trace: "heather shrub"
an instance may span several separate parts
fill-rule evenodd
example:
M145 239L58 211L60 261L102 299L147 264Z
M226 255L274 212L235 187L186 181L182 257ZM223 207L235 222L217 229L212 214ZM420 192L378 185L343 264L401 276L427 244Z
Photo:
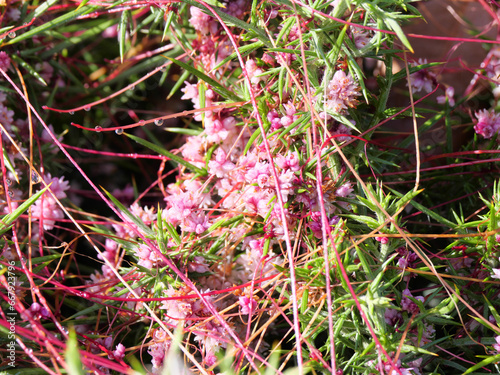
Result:
M44 2L5 1L1 6L0 65L1 190L1 373L100 373L301 374L486 374L500 371L500 316L498 312L500 186L497 181L499 50L491 32L499 24L496 3L479 3L489 22L480 28L457 6L451 8L469 37L441 37L424 30L418 35L405 31L405 26L423 19L418 2L346 0L305 2L294 1L123 1L113 2L48 0ZM412 43L423 38L431 45L438 40L452 41L454 47L436 60L415 55ZM472 66L453 54L461 45L483 45L482 62Z

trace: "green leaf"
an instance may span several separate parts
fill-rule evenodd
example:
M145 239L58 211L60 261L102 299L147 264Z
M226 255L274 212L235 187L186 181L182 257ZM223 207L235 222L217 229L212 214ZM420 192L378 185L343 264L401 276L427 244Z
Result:
M492 363L499 362L500 360L500 354L499 354L492 356L488 356L487 358L475 365L471 367L466 371L461 375L464 375L469 374L476 370L488 365Z
M421 189L419 190L412 190L407 193L398 200L392 203L388 209L388 213L392 215L396 213L396 211L397 211L404 207L414 198L424 190L425 189ZM395 193L392 188L388 188L391 192Z
M154 236L154 232L139 218L135 216L120 202L110 193L103 188L101 187L108 197L122 213L128 217L138 228L148 236Z
M412 200L411 199L411 203L413 207L421 211L427 215L434 219L440 223L450 228L455 228L456 224L452 222L441 216L435 212L416 202ZM403 196L395 191L394 191L395 195L401 196Z
M497 325L500 324L500 315L490 301L484 295L484 298L489 308L491 313L495 319Z
M216 222L210 226L207 230L208 234L219 228L222 226L226 227L230 225L243 219L245 215L240 214L235 216L228 219L223 219Z
M90 0L82 0L81 2L76 9L77 9L77 10L81 8L85 5L86 5L86 3Z
M28 73L34 77L39 81L45 86L47 86L46 82L34 68L18 56L15 54L11 54L10 57L13 60L20 66L28 71Z
M70 329L69 336L67 343L66 342L65 358L68 370L68 374L73 375L85 375L86 372L84 371L80 356L80 352L78 347L78 343L74 329Z
M17 173L15 170L15 168L11 161L7 151L4 147L3 149L3 156L5 165L8 171L9 171L14 175L17 182L19 182Z
M180 245L181 243L182 242L180 237L176 230L173 226L172 224L166 222L163 224L168 232L171 236L174 241L177 245Z
M37 7L34 12L30 14L29 18L25 19L25 22L29 22L33 19L35 19L39 17L44 13L51 7L56 4L59 0L47 0Z
M47 190L50 185L49 185L29 198L14 211L4 216L0 220L0 235L4 234L9 228L14 221L21 215Z
M378 228L380 225L377 220L371 217L362 215L356 215L346 214L341 216L345 217L350 218L358 222L365 224L372 229Z
M123 64L124 53L125 54L126 39L126 35L129 16L129 10L124 10L121 15L121 17L119 25L119 36L118 34L119 40L119 45L120 59Z
M185 70L181 75L177 81L172 88L170 92L167 97L167 100L171 98L186 81L189 78L190 72Z
M78 17L92 12L98 8L96 7L82 7L84 8L77 9L64 14L61 16L50 21L42 23L40 26L33 28L26 32L4 43L8 45L14 44L40 34L46 31L61 25L69 22ZM47 4L53 4L57 2L57 0L47 1L46 5ZM33 16L39 16L42 12L38 12L39 14ZM43 11L47 9L43 6L39 7L40 8L44 7ZM11 59L15 54L11 54ZM37 13L37 11L33 12Z
M177 127L168 127L164 128L165 131L173 133L189 135L190 136L197 136L201 134L203 130L199 129L175 128Z
M241 55L241 56L245 56L260 48L264 46L264 42L258 41L253 43L239 47L238 50ZM237 54L238 53L234 52L231 54L215 66L212 70L215 71L222 67L223 66L228 62L232 60L237 58Z
M52 263L52 260L46 261L45 261L42 263L37 262L34 260L32 260L32 265L36 265L36 267L33 267L31 271L34 274L38 274L51 263ZM19 281L24 282L28 281L28 276L27 278L26 274L21 274L20 278L19 276ZM16 262L19 266L20 268L20 262Z
M260 127L257 127L254 132L250 137L247 143L243 152L243 155L245 155L252 146L255 145L255 142L257 138L261 135ZM267 132L268 128L269 130L270 125L269 123L265 123L264 126L264 130ZM265 122L266 122L265 116L263 116L264 123Z
M169 158L175 162L184 166L192 171L197 173L202 176L206 176L208 174L206 169L202 169L195 166L178 156L154 144L141 138L125 132L123 134L140 144L156 152Z
M244 101L231 91L227 89L214 79L208 76L202 72L196 69L190 65L170 57L164 56L168 59L200 79L210 85L212 89L224 98L239 102Z
M49 255L41 257L36 257L31 259L31 263L34 264L47 263L47 264L56 259L58 259L62 257L62 254L51 254L53 255ZM15 265L20 266L21 264L21 262L16 260Z
M338 37L333 46L331 51L327 54L327 60L330 61L337 61L343 44L343 40L345 37L348 26L349 25L344 25L341 32Z
M419 347L416 347L411 345L403 344L401 347L401 351L404 353L416 353L434 356L434 357L437 356L436 354L432 352Z
M82 33L66 38L61 42L56 44L51 48L41 53L39 57L43 60L46 59L50 59L53 55L63 50L63 49L72 47L87 40L91 40L97 36L101 35L103 31L117 23L117 19L114 18L109 20L102 20L94 26L91 24L89 24L88 28ZM56 64L60 66L64 67L65 73L69 78L73 74L68 68L65 64L58 64L57 60L50 61L54 65ZM79 85L84 86L80 79ZM21 55L25 55L22 52Z
M411 53L415 53L402 29L396 20L393 19L389 17L385 19L385 23L389 26L389 28L393 30L401 41L405 47L407 47Z

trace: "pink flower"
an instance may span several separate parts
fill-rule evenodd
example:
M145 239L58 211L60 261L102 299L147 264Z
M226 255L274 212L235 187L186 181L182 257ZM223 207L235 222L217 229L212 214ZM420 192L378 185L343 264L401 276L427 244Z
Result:
M451 258L449 261L454 270L459 270L463 268L469 269L472 265L474 263L474 259L472 257L464 256L463 257ZM449 272L448 268L446 268L446 272Z
M247 8L248 4L247 0L235 0L228 2L225 9L222 9L224 12L232 16L237 18L241 18L244 14Z
M207 218L203 211L199 213L193 213L184 219L180 226L183 231L189 232L193 232L197 234L200 234L207 230L210 226Z
M66 197L67 196L65 192L65 191L69 189L69 182L64 180L64 177L59 178L55 177L52 177L50 173L46 173L48 174L44 177L44 180L48 186L50 183L50 191L54 194L57 199L62 199Z
M162 306L159 308L166 310L167 322L170 322L177 326L180 320L185 320L193 314L191 300L187 299L171 299L162 301ZM183 295L183 290L179 291L175 290L171 285L164 293L169 297L178 297Z
M215 160L211 160L208 164L210 174L215 174L219 178L221 178L228 175L229 172L235 168L235 164L227 160L227 156L222 148L217 148L215 155Z
M205 361L212 363L213 358L215 353L221 348L227 346L227 339L224 337L228 335L224 328L219 325L216 320L212 320L203 324L204 332L195 332L195 336L194 341L199 342L204 349L205 353Z
M271 194L269 193L269 189L261 189L258 187L252 187L243 195L243 199L246 205L246 209L252 212L254 212L264 216L266 215L269 209L269 202L271 198Z
M387 308L384 314L384 318L386 323L391 326L397 326L399 327L403 322L403 318L401 312L398 311L392 308Z
M116 38L118 35L118 29L119 29L118 25L112 25L104 30L101 35L105 38Z
M334 75L327 87L325 95L326 97L326 108L336 113L342 113L349 108L354 108L358 102L357 97L361 95L359 92L360 88L349 73L347 76L344 71L338 70Z
M500 279L500 269L497 269L493 268L492 270L494 274L492 277L492 278L499 279Z
M9 7L6 13L6 14L11 21L15 22L19 20L21 15L21 10L17 8L11 7Z
M285 172L281 172L281 173L278 177L280 184L280 192L282 196L284 202L288 202L288 196L293 193L295 184L296 178L295 174L290 170L289 170Z
M234 117L230 117L217 119L214 119L212 114L212 116L206 116L204 124L205 128L205 132L207 135L207 140L212 143L218 143L227 139L228 137L235 128L236 122Z
M404 268L411 267L409 268L414 268L414 263L417 259L418 261L418 257L415 253L411 252L408 252L407 254L401 257L398 261L398 266L404 269Z
M287 127L293 124L298 118L296 114L296 110L295 106L292 102L288 102L288 103L283 104L283 106L285 110L285 115L280 119L280 123L283 127Z
M275 62L275 58L269 54L268 53L264 53L264 55L262 57L262 61L267 64L270 65L274 66Z
M188 271L190 272L205 273L209 273L210 271L207 261L204 257L200 256L195 256L193 260L189 262L188 267Z
M112 358L117 359L115 360L121 361L125 355L125 347L123 344L119 343L116 347L114 351L112 353Z
M425 91L429 93L431 92L436 81L436 77L434 73L433 73L427 69L422 69L410 75L410 81L413 93L417 93L423 89ZM411 66L417 66L427 64L427 59L419 59L418 62L411 63Z
M267 119L271 124L271 128L273 131L281 128L283 125L281 121L280 117L276 110L270 110L267 115Z
M321 213L316 211L313 211L310 216L311 217L311 221L307 224L310 229L311 229L313 233L316 238L322 238L323 234L322 229ZM334 216L330 218L328 218L328 223L330 227L331 227L335 226L338 222L339 220L338 216ZM327 233L331 230L328 228Z
M283 106L285 110L285 114L288 116L294 116L296 113L297 112L294 104L290 101L287 103L283 104Z
M347 141L352 138L348 136L352 133L352 129L344 124L338 123L333 128L331 132L332 136L337 136L335 138L337 142L342 142ZM355 125L355 121L351 120L351 124L352 122L354 126Z
M454 88L451 86L449 86L446 90L444 96L438 96L436 99L436 100L439 104L443 104L446 103L447 100L450 106L454 106L455 105L455 101L453 97L454 95Z
M254 60L250 59L245 63L245 67L250 79L251 83L254 85L258 84L259 82L264 80L264 77L260 77L261 74L263 74L263 70L257 66Z
M166 356L168 350L169 344L169 342L160 342L149 346L148 349L148 354L150 354L152 358L151 363L152 361L153 368L157 370L162 368L164 360Z
M26 312L27 313L31 314L31 318L38 320L44 318L42 319L47 319L51 316L50 315L49 311L44 307L42 307L39 303L35 302L34 302Z
M338 188L335 192L335 196L343 198L346 198L351 195L354 190L352 187L352 185L349 181Z
M180 90L185 94L180 98L183 100L191 100L193 99L198 100L199 94L199 92L196 84L192 84L188 82L184 82L186 86L182 89Z
M101 337L96 339L95 342L91 344L90 349L93 353L100 353L102 349L102 347L106 350L110 350L113 340L113 338L109 336L105 337Z
M145 223L149 225L150 224L155 221L156 221L157 217L155 210L153 206L149 208L147 206L143 207L142 207L136 202L129 207L131 214L142 220Z
M0 102L0 123L8 130L10 130L11 124L12 126L14 119L13 121L14 112L6 107L2 104Z
M411 314L415 314L420 312L419 306L408 297L410 297L414 299L419 301L424 302L424 297L420 296L416 297L413 297L412 293L408 290L410 289L405 289L403 292L403 296L401 302L401 306L403 311L407 311Z
M271 178L270 173L270 165L266 162L257 162L254 167L248 170L245 176L246 181L250 183L258 183L259 187L263 188L266 187L270 187L269 182Z
M364 29L356 27L355 26L352 30L352 38L355 44L356 48L361 49L363 48L369 43L370 39L370 35L368 31Z
M390 370L390 367L392 366L386 365L386 367L390 372L386 373L389 375L413 375L412 372L413 368L405 368L398 366L397 366L392 370Z
M180 90L184 92L184 94L180 99L190 99L193 103L195 109L201 109L201 107L199 95L197 85L186 83L186 87ZM215 92L209 88L205 92L205 103L204 108L213 107L213 100L216 96ZM205 119L212 119L214 111L206 110L208 111L198 112L193 116L196 121L201 121L204 113Z
M496 344L493 344L493 348L500 354L500 336L496 336L495 338Z
M4 51L0 51L0 69L7 71L10 66L11 61L9 55Z
M498 132L500 128L500 114L498 114L493 111L488 111L484 109L475 113L477 120L477 124L473 127L477 134L481 135L485 138L488 139Z
M69 189L69 183L62 178L52 178L50 174L47 174L44 179L47 185L51 184L49 188L53 195L46 191L35 203L32 207L32 216L33 220L40 220L43 224L43 230L49 230L53 229L55 222L65 217L64 214L57 202L56 199L62 199L66 197L65 191Z
M421 332L419 328L415 327L410 330L408 336L411 343L415 346L421 346L430 343L435 335L435 330L433 325L423 322L423 329Z
M154 249L150 249L146 244L140 244L136 251L136 256L139 258L138 265L142 266L146 268L151 269L155 267L163 267L165 264L161 256Z
M249 243L250 249L253 251L257 251L262 253L265 241L262 237L261 239L254 240L250 240Z
M388 375L421 375L419 369L415 367L402 367L401 361L399 359L396 361L383 361L382 363L378 362L374 369L379 372L377 373ZM407 365L411 364L414 365L418 365L422 361L417 360L410 363L405 364ZM369 361L368 364L372 367L375 361Z
M208 67L212 68L214 60L213 56L215 52L215 45L214 41L212 37L208 35L203 35L202 37L194 41L192 47L200 52L201 57L204 64Z
M198 167L204 167L205 165L204 154L205 156L205 146L202 141L202 138L197 136L191 136L187 138L187 139L184 145L181 150L182 155L184 159L185 159L194 165Z
M59 141L62 141L63 138L64 137L55 135L55 131L52 125L48 125L49 131L48 131L44 128L42 131L41 136L40 138L42 142L47 143L52 143L54 142L53 139L50 133L51 133L54 134Z
M173 225L177 225L180 221L188 217L194 210L198 208L200 200L198 196L190 192L183 192L181 191L176 194L170 195L164 199L169 203L170 207L167 211L164 211L165 219Z
M292 117L290 116L285 116L280 119L280 121L281 125L286 128L287 127L293 124L294 121Z
M289 169L294 172L298 171L300 168L299 163L298 154L295 150L294 152L289 152L286 157L280 154L276 155L276 164L282 169Z
M202 34L208 34L210 33L215 34L217 31L217 24L212 17L204 13L198 8L192 6L190 9L191 17L189 20L190 24L194 27L194 29L198 31Z
M240 296L239 298L239 302L241 314L245 315L254 314L257 307L257 302L252 298L250 298L246 296Z

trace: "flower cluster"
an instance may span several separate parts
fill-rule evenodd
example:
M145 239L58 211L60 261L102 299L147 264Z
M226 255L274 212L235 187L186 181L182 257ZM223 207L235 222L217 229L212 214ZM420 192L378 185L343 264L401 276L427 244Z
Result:
M410 314L417 314L420 312L420 308L418 307L417 303L412 300L413 299L417 300L421 302L424 302L424 297L420 296L414 297L409 289L404 289L402 297L401 304L403 311L407 311Z
M430 70L426 68L423 68L410 75L410 83L413 93L417 93L423 90L429 94L433 89L436 84L436 75ZM411 66L416 67L422 65L427 64L427 59L419 59L418 61L410 64Z
M64 213L60 207L58 201L67 197L66 192L69 188L69 182L62 178L52 177L49 172L44 178L46 185L49 186L49 190L44 193L35 203L32 208L32 219L37 221L42 225L44 230L49 230L53 229L56 222L64 217Z
M1 260L8 285L1 294L10 314L19 314L23 324L16 326L18 364L57 374L67 367L61 352L75 340L65 327L73 325L84 371L104 374L129 373L137 357L151 373L171 372L177 345L185 351L185 372L212 373L226 370L218 358L235 354L228 371L236 374L256 370L269 359L270 344L275 340L283 342L280 368L296 366L334 374L376 373L418 375L425 370L446 372L459 351L463 366L478 364L477 350L462 351L464 336L485 338L491 355L500 354L500 336L463 313L464 328L457 325L459 311L486 312L492 326L499 325L495 298L498 294L500 235L496 235L500 197L484 153L497 152L500 48L492 46L462 98L442 79L424 59L412 62L408 90L394 89L406 75L386 63L405 59L400 47L409 47L397 22L413 18L418 9L393 2L326 1L298 9L285 2L237 0L178 5L147 0L104 5L98 2L65 2L65 7L48 2L30 6L19 0L9 0L2 8L3 49L0 53L0 116L2 149L0 200L2 207ZM413 115L426 121L418 135L432 128L432 143L421 150L447 151L441 160L470 159L446 167L452 178L443 178L441 162L425 168L425 190L413 189L412 139L399 126L410 110L389 106L399 95L407 102L407 91L424 94L443 89L430 110L425 100L415 100ZM469 127L471 112L476 134L495 141L464 144L463 152L452 153L452 146L436 140L434 122L446 118L446 130L456 129L463 118ZM491 109L473 110L467 107L481 79L491 84ZM167 114L156 102L139 100L159 96L154 74L161 72L162 89L170 90ZM468 191L481 185L485 216L471 194L458 202L465 176ZM448 220L444 211L457 202L468 219ZM447 234L414 235L432 227L427 220L437 220ZM80 174L71 184L59 172L66 167ZM41 196L28 207L30 196L37 188ZM485 192L493 186L495 192L489 202ZM495 371L495 363L485 364L485 371ZM171 339L178 329L181 345ZM452 238L443 250L434 248ZM438 158L421 158L424 165ZM112 193L106 198L99 185ZM45 20L53 20L50 34ZM1 325L10 325L4 313Z
M163 301L160 309L164 310L165 323L176 327L181 322L184 327L192 326L195 339L203 349L205 358L205 362L208 366L212 366L216 360L215 353L221 348L226 347L227 341L227 333L223 327L214 319L207 321L202 320L211 314L205 303L198 299L186 297L193 293L189 288L185 287L174 288L170 285L164 294L169 298ZM212 305L217 305L216 301L210 296L205 295L210 291L206 289L203 293L205 294L204 298ZM160 367L160 355L157 355L154 363L155 367Z
M396 363L392 363L389 361L385 361L381 364L377 364L375 367L379 374L396 375L421 375L421 372L419 370L419 366L423 360L414 361L411 365L416 367L403 367L401 364L401 360L397 359ZM371 363L373 366L373 361ZM373 373L370 375L374 375Z
M325 109L332 111L333 113L340 114L344 112L349 108L355 108L358 103L357 97L360 96L360 88L353 78L350 74L346 75L344 71L338 69L328 84L325 93Z
M453 86L450 86L446 88L444 96L438 96L436 99L437 103L442 104L446 104L444 103L448 102L449 106L453 107L455 104L455 98L454 100L455 91Z
M488 139L497 134L500 128L500 114L495 113L494 111L489 111L484 109L475 113L477 121L474 127L475 132L480 135L487 139Z

